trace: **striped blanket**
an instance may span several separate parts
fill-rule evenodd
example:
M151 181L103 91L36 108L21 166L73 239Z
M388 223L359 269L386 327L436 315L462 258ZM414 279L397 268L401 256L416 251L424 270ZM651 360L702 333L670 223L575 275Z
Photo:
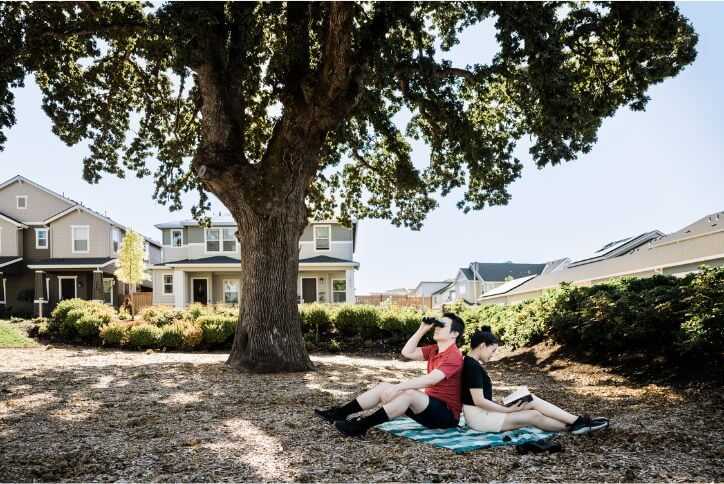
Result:
M534 427L527 427L505 432L493 432L485 433L472 430L464 426L464 418L461 414L460 426L456 428L444 429L429 429L407 417L401 417L376 426L380 429L395 435L427 443L452 450L457 453L478 449L496 446L521 444L527 442L544 440L557 434L556 433L543 431Z

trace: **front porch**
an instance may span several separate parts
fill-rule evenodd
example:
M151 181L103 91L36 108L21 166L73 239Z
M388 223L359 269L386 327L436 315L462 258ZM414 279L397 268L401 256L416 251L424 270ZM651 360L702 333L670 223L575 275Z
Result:
M213 304L238 304L243 290L241 278L240 264L238 260L227 258L215 258L214 261L185 260L160 264L153 267L153 304L165 304L183 308L190 303ZM298 302L341 303L355 304L354 283L354 272L359 263L348 261L330 261L300 262L297 284L297 294Z

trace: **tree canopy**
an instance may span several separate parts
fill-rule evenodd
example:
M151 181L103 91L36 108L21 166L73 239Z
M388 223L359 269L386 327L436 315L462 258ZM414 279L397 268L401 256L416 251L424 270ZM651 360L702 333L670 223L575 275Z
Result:
M0 143L4 144L7 129L15 123L13 91L32 73L43 94L43 108L53 122L53 132L68 144L90 143L82 176L94 183L105 173L155 177L157 200L179 209L181 193L197 189L201 195L193 213L207 207L207 189L228 203L215 180L222 174L246 184L251 198L269 204L262 191L282 189L281 178L307 179L305 198L310 216L323 218L336 211L341 219L373 217L388 218L394 223L419 229L426 214L436 206L436 194L445 195L459 186L466 189L457 207L465 211L508 202L508 185L520 175L522 163L513 154L517 142L526 135L533 139L529 154L539 167L570 160L592 149L600 123L623 105L639 111L646 107L648 87L676 74L695 59L697 36L673 3L571 2L365 2L335 3L169 2L156 7L148 3L114 2L4 3L0 5ZM498 50L491 62L459 66L445 58L463 30L494 20ZM281 148L293 145L289 132L303 136L312 160L301 164ZM412 165L410 139L422 139L430 148L429 163L422 169ZM406 126L397 126L391 118L407 109L412 115Z

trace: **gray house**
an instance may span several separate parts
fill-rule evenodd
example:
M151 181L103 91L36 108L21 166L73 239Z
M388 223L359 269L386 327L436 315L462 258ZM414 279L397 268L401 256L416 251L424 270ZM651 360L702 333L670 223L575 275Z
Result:
M129 288L114 277L116 253L126 230L124 226L72 200L18 175L0 185L0 305L13 308L13 312L21 312L23 304L17 297L32 291L36 312L47 314L60 300L77 297L90 300L100 300L117 307ZM161 247L158 242L145 238L147 260L149 264L160 262ZM145 289L150 291L150 282Z
M460 298L471 304L475 303L480 296L501 285L508 280L527 276L540 274L545 268L546 264L513 263L509 261L504 263L494 263L472 262L468 267L459 269L455 278L451 296L453 300Z
M236 224L230 216L212 217L210 228L203 228L194 219L159 224L155 226L162 231L163 261L151 267L153 278L153 304L166 304L182 307L193 302L208 304L216 303L237 304L242 290L240 258L241 245L235 236ZM299 302L342 303L355 303L354 273L360 264L352 260L355 248L357 229L356 221L350 229L333 220L322 220L309 223L300 239L297 291Z

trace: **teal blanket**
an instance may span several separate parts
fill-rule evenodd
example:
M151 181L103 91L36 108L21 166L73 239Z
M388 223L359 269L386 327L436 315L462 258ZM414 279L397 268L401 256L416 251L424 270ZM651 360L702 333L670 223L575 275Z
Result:
M461 416L460 427L447 429L429 429L416 422L408 417L401 417L376 426L380 429L395 435L453 450L454 452L459 453L471 450L504 445L515 445L527 442L544 440L557 434L556 433L543 431L534 427L527 427L505 432L493 432L485 433L472 430L464 426L464 417Z

